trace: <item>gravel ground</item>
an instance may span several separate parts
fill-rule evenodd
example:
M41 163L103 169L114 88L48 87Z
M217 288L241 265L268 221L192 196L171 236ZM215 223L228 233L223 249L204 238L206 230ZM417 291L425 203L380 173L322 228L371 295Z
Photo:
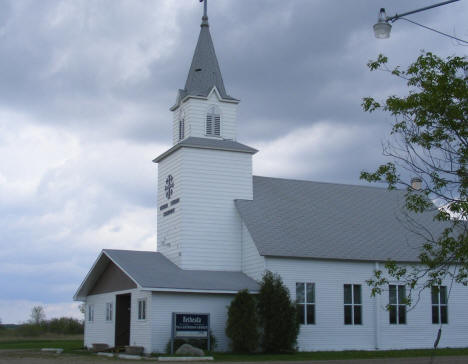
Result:
M65 354L59 355L34 351L2 350L0 353L0 364L57 364L64 363L77 364L94 364L117 363L121 364L132 363L154 363L158 361L153 359L139 360L127 360L115 359L93 356L80 356ZM448 356L446 357L436 357L431 361L430 357L410 358L406 358L351 360L306 361L284 362L269 362L277 364L308 364L312 363L317 364L411 364L468 364L468 356ZM187 362L171 362L167 364L187 364ZM242 363L245 364L261 364L261 362L254 362L252 363ZM225 364L239 364L241 363L228 362Z

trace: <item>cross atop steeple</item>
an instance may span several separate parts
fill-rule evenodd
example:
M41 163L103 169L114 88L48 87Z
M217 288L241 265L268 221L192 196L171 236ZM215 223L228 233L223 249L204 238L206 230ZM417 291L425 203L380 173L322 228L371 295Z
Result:
M204 2L204 11L202 19L202 25L200 26L209 26L208 22L207 9L207 1L209 0L200 0L200 2Z

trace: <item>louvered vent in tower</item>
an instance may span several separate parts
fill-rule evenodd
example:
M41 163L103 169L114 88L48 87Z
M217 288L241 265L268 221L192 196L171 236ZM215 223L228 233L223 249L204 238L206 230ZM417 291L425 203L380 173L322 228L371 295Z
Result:
M212 114L208 114L206 117L206 135L212 135L213 133L213 118Z
M206 135L209 136L220 136L221 124L220 112L216 106L212 106L209 110L206 117Z
M179 140L180 140L184 139L185 135L185 123L183 118L182 117L179 121Z
M214 131L214 135L219 136L220 136L220 115L215 115Z

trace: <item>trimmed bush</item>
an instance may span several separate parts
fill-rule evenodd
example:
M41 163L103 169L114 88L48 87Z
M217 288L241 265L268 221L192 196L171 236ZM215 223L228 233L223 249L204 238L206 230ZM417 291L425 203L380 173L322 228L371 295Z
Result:
M297 319L296 305L290 300L289 290L284 285L280 276L269 271L267 271L262 278L260 291L258 297L258 313L260 326L262 330L261 344L263 352L277 353L294 351L297 338L299 331L299 323Z
M256 310L256 303L254 297L249 294L248 290L243 290L238 292L228 307L228 318L226 326L226 334L231 340L231 344L233 352L250 353L256 351L258 347L258 322Z

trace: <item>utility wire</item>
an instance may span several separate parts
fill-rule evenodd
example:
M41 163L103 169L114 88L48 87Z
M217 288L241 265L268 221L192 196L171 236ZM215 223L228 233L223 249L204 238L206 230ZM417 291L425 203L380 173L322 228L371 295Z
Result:
M421 24L409 19L402 17L398 17L398 18L394 20L401 19L402 19L414 24L422 27L435 32L453 39L468 45L468 41L464 40L448 34L442 32L427 26Z

